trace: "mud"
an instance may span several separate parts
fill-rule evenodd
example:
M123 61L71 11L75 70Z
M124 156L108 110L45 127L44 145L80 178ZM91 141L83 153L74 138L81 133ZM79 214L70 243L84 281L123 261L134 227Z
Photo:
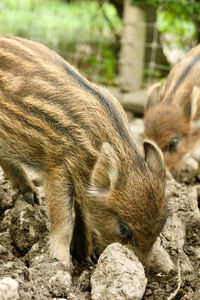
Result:
M22 196L13 191L8 181L4 177L2 172L0 172L0 297L1 294L2 279L10 283L5 285L3 281L4 296L1 299L10 299L8 290L6 298L5 293L5 287L11 292L12 288L18 289L12 295L11 299L27 300L32 299L91 299L92 291L92 285L90 279L97 267L86 263L79 264L73 260L72 273L72 283L68 272L64 266L56 260L49 257L48 242L49 225L46 211L43 191L39 187L40 199L40 205L31 205L25 202ZM141 299L146 300L167 300L176 289L179 283L180 287L174 299L200 300L200 211L199 213L200 183L192 178L191 182L183 183L178 183L174 180L170 180L167 185L168 203L168 215L167 222L161 234L154 247L151 262L151 269L145 274L148 280L144 294ZM127 272L123 264L123 275ZM126 281L122 284L127 285ZM104 278L106 284L106 275ZM13 287L8 286L11 283ZM110 299L105 297L101 299ZM128 271L129 265L126 266ZM124 285L122 289L126 289Z

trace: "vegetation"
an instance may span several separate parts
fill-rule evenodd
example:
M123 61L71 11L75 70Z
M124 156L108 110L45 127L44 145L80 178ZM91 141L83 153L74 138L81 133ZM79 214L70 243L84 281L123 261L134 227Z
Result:
M122 0L110 0L109 2L102 0L73 0L69 1L55 0L0 0L0 34L9 34L29 38L43 43L60 54L66 59L76 65L86 73L87 77L105 84L114 84L114 80L117 76L117 63L119 47L120 34L122 27ZM188 50L194 41L200 42L200 32L197 31L197 27L200 28L200 5L198 1L186 0L175 1L171 0L162 1L158 0L132 0L132 4L137 5L141 5L146 8L148 13L148 5L154 5L157 10L157 22L160 33L169 33L180 48Z
M109 24L106 20L102 12L97 1L78 1L69 3L53 0L1 0L0 5L0 17L1 23L0 30L0 34L9 34L29 38L43 43L73 63L73 62L81 68L87 69L87 74L92 77L95 73L98 77L93 79L102 81L106 83L111 83L116 76L116 55L118 44L116 37ZM114 6L104 3L103 10L108 18L111 19L116 31L121 31L122 24L120 19L117 14Z
M157 9L157 16L158 28L160 32L165 33L169 33L173 35L176 41L180 46L184 46L186 42L191 44L191 40L198 39L197 23L200 22L200 5L199 1L187 0L178 0L180 1L172 0L161 1L159 0L132 0L132 5L154 5Z

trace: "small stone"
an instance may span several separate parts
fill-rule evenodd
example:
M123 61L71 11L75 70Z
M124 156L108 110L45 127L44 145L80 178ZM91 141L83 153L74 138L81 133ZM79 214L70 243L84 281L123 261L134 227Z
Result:
M85 272L84 270L79 278L78 282L78 286L80 290L80 291L84 292L85 291L89 291L90 287L90 272L87 270L85 270Z
M3 300L17 300L19 299L18 288L18 282L10 277L4 277L4 278L0 280L0 299Z
M113 243L106 248L99 258L97 266L91 278L91 289L92 287L91 296L91 300L103 300L105 299L120 300L124 299L129 300L140 300L143 296L146 288L147 280L145 276L144 269L142 265L137 258L134 253L124 246L118 243Z
M67 297L68 292L69 294L71 283L71 277L69 272L62 271L58 271L55 275L51 277L49 281L51 286L51 292L53 296L58 298L63 297Z
M38 242L39 239L41 239L41 235L45 233L46 229L46 220L47 218L44 212L40 206L33 206L24 201L22 196L20 195L17 199L14 207L11 212L11 222L12 224L10 228L10 234L14 244L18 251L24 255L29 251L34 244Z
M173 270L175 270L175 267L167 251L162 247L161 242L159 237L153 246L151 257L151 261L150 263L151 267L154 271L155 272L161 272L167 274L168 274Z
M6 260L10 260L14 258L14 257L10 251L0 244L0 259L3 259L4 261Z

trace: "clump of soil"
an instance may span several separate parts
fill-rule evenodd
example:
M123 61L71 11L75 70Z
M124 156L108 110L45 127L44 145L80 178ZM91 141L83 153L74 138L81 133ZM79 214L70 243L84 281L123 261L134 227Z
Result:
M91 299L91 283L90 279L97 266L86 264L79 264L73 260L72 279L72 283L68 273L64 266L59 262L49 257L48 242L48 219L46 214L45 203L41 193L41 204L33 206L25 202L21 195L16 195L10 187L9 183L0 173L0 290L1 288L1 280L6 278L7 282L14 282L8 278L11 278L15 280L14 284L18 290L13 299L17 299L18 295L20 300L37 299ZM198 202L200 187L200 183L184 184L177 183L174 179L168 182L167 191L169 200L168 217L166 225L154 247L152 258L152 266L150 270L146 275L148 282L142 300L154 300L167 299L176 289L179 283L180 287L174 299L200 300L200 216ZM104 279L106 281L106 275Z
M89 299L90 291L90 275L92 267L85 265L79 265L74 261L74 269L72 272L72 283L68 272L65 268L63 264L49 256L48 243L48 219L46 213L45 204L42 196L40 205L32 205L24 201L22 196L14 193L10 186L8 181L4 179L1 170L0 173L0 234L0 287L1 285L1 279L12 277L18 284L18 292L20 300L39 299ZM4 299L10 299L5 297L5 290L4 293ZM2 294L0 289L0 299ZM9 284L6 288L10 289Z

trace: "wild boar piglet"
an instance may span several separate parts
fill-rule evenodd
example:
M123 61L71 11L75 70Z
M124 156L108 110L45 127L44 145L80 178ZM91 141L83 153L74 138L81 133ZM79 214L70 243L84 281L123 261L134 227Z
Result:
M178 179L182 170L187 162L187 158L191 155L198 161L200 160L200 86L200 45L198 45L189 52L184 59L183 59L172 68L164 84L156 83L149 89L148 94L144 117L145 131L145 136L153 140L159 146L163 153L165 165L176 179Z
M85 259L99 253L109 244L113 242L120 242L127 245L136 251L141 258L146 257L161 230L165 220L166 212L165 185L165 170L163 162L162 153L152 141L144 141L144 155L140 152L130 132L126 116L120 104L106 89L90 82L73 67L58 55L40 43L12 36L1 36L0 41L0 161L1 165L13 184L19 188L27 201L32 202L37 199L37 191L22 167L24 164L33 168L41 174L45 183L45 194L50 222L50 253L70 268L70 251L75 258Z

